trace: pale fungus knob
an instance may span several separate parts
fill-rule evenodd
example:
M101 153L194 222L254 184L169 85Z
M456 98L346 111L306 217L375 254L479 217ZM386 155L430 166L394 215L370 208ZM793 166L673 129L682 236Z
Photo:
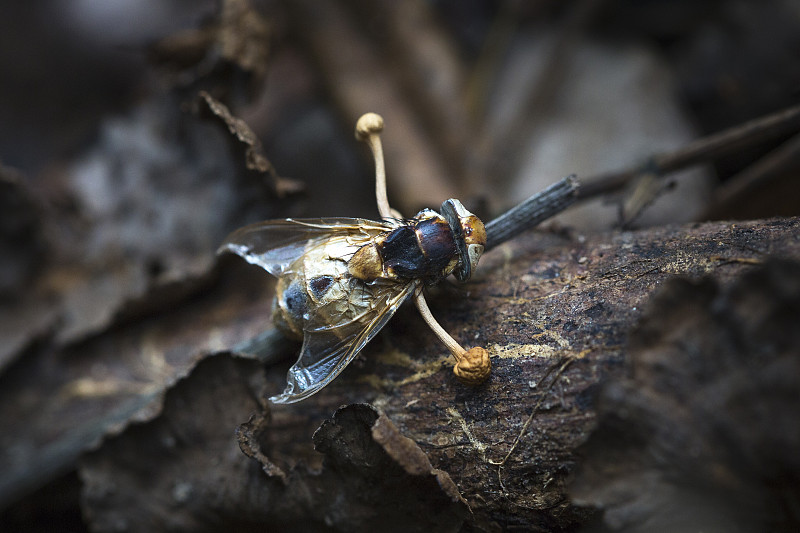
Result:
M355 135L357 140L364 141L371 135L378 134L382 132L384 125L383 117L375 113L370 112L361 116L357 121Z

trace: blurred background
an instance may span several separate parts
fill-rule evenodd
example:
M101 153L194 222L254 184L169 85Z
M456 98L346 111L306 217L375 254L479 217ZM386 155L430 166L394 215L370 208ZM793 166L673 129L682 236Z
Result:
M710 220L738 220L800 214L800 119L800 4L795 0L546 0L316 1L305 0L46 0L0 4L0 397L1 446L7 477L0 502L14 506L2 518L10 525L53 495L24 498L70 470L66 458L32 474L26 465L39 458L40 447L62 433L49 422L107 412L108 403L83 405L68 416L55 409L41 419L42 399L32 391L54 390L83 376L100 376L77 396L109 398L92 387L114 373L160 387L191 364L191 354L230 346L240 331L184 341L166 362L119 372L85 345L102 333L181 304L213 285L216 246L235 227L266 218L337 216L376 218L372 162L367 149L353 138L354 122L369 110L384 116L390 202L407 216L454 196L487 220L568 174L576 173L585 183L605 183L556 223L582 233ZM660 158L705 137L785 110L787 118L725 151L716 152L673 170L659 167ZM59 512L39 516L80 526L75 477L62 480ZM258 140L243 143L198 94L203 90L248 125ZM248 165L248 148L264 156L272 167ZM87 433L71 448L76 454L99 434ZM629 177L609 184L602 180L620 171ZM262 320L266 304L253 310L253 321ZM41 431L28 428L31 418L43 420ZM69 365L62 357L80 353Z

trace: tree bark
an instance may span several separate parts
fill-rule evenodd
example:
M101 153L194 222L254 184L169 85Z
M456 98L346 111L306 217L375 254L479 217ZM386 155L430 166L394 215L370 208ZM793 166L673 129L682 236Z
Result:
M280 390L286 365L270 365L252 393L238 416L255 416L239 430L241 448L260 463L265 473L226 481L244 493L262 493L255 508L244 505L255 520L360 530L405 528L442 530L507 528L515 526L544 531L573 529L598 517L596 508L575 506L569 499L568 483L577 461L575 451L591 432L596 416L593 399L601 384L628 372L626 338L657 288L672 277L710 277L724 285L770 256L800 257L797 219L735 224L710 224L605 235L584 240L537 232L503 246L486 258L475 280L466 286L444 286L430 300L442 324L466 345L481 344L489 350L494 365L489 382L475 389L462 385L452 375L450 357L408 305L385 331L331 386L301 404L268 406L261 399ZM110 445L84 463L83 474L91 491L96 473L129 469L127 455ZM225 521L237 520L241 500L219 512ZM130 493L149 501L154 497L146 487L134 483ZM153 438L128 442L132 453ZM220 441L233 443L223 424ZM332 425L338 428L336 437L325 436ZM121 447L129 437L124 433L116 441ZM321 423L344 404L331 421ZM126 506L110 505L114 514ZM192 389L192 375L183 386ZM108 496L98 498L106 509Z
M488 349L494 366L488 382L474 389L460 384L453 374L450 357L411 306L403 307L385 329L333 383L307 401L285 406L269 405L265 398L281 391L297 346L278 343L263 361L219 349L245 345L268 326L272 280L266 273L230 257L220 264L216 281L200 285L200 292L180 306L151 308L150 315L125 318L99 335L65 348L42 342L31 347L9 371L0 398L3 439L1 499L6 505L78 466L83 485L84 515L96 531L149 529L210 530L225 526L262 530L265 523L324 530L422 529L447 531L481 529L570 530L597 519L605 499L583 495L583 507L571 502L569 482L580 460L575 451L587 440L596 422L595 396L604 384L630 375L628 336L652 296L671 277L709 278L723 288L772 257L800 259L799 218L737 223L713 223L591 236L530 232L487 253L469 285L443 285L429 294L432 310L444 327L465 346L480 345ZM680 364L667 357L663 365Z

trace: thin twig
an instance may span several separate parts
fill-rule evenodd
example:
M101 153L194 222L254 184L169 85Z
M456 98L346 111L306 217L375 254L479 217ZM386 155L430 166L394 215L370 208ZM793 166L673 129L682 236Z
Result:
M698 219L705 220L717 218L721 215L735 202L744 198L758 186L762 186L781 175L782 171L791 167L800 165L800 134L793 137L727 181L716 189L713 201Z
M574 175L570 175L540 192L486 224L487 242L487 251L518 235L522 232L563 211L577 199L580 184L578 178Z
M800 129L800 105L798 105L697 140L675 151L653 155L644 163L631 168L605 174L584 180L578 196L582 200L613 192L625 186L629 181L642 174L653 171L659 175L679 170L729 154L741 149Z

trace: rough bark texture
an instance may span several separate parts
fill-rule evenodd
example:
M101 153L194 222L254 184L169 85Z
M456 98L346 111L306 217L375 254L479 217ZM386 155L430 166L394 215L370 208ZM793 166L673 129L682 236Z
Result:
M596 421L594 399L601 384L628 373L628 333L659 286L677 276L699 279L708 276L723 287L772 256L800 259L799 220L779 219L731 224L718 223L603 235L587 239L534 232L487 255L475 280L466 286L441 288L431 299L433 310L445 327L466 344L483 344L492 355L493 369L489 383L474 389L460 384L452 374L449 357L411 307L404 308L387 328L339 378L310 400L287 406L266 406L263 396L281 390L287 364L269 364L263 373L254 361L221 354L203 362L167 394L162 411L144 424L130 427L84 460L80 473L86 485L85 512L98 531L109 531L122 524L133 530L172 527L187 529L305 523L323 530L437 530L482 529L571 530L600 519L599 500L585 501L583 508L570 502L568 484L578 461L576 449L586 441ZM231 307L231 315L217 327L255 335L257 328L251 318L239 325ZM239 430L240 447L252 460L237 451L234 424L249 419ZM227 291L247 291L252 279ZM326 420L342 405L366 403L373 407L350 405Z
M797 507L800 482L800 424L797 419L800 391L800 262L771 261L722 288L711 279L694 280L674 279L654 298L628 343L630 365L626 376L604 386L598 405L598 426L580 452L583 457L571 494L575 500L605 508L604 524L620 531L708 531L713 532L796 531L800 520Z

